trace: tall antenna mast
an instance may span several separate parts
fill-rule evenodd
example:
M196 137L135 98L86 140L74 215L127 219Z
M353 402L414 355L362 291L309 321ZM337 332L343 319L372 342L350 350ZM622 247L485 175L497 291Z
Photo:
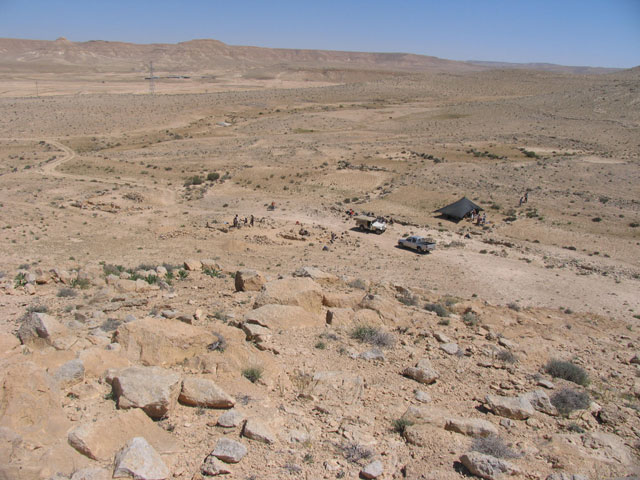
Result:
M155 91L155 80L153 66L153 62L150 62L149 67L149 93L150 95L154 95Z

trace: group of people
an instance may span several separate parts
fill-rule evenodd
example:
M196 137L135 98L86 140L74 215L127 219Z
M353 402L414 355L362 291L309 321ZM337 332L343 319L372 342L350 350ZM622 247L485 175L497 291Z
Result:
M485 225L486 223L486 214L484 211L481 216L480 213L475 209L470 212L471 223L476 222L476 225Z
M254 226L254 215L251 215L250 218L244 217L243 221L239 218L238 214L236 214L233 220L233 227L238 228L243 224L246 226L248 225L252 227Z
M523 203L527 203L528 201L528 191L526 191L520 198L519 202L519 206L522 206Z

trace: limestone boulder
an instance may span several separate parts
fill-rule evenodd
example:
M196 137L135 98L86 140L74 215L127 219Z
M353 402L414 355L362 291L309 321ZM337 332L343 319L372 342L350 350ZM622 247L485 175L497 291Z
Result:
M120 348L120 344L115 343L111 348L99 347L91 347L79 353L78 358L82 361L85 371L85 376L92 378L102 377L106 370L111 369L119 369L128 367L132 364L123 354Z
M81 424L70 431L67 436L69 444L79 452L92 459L102 461L110 461L128 440L137 436L148 438L152 446L161 454L171 454L179 452L181 448L176 439L163 429L158 426L141 409L116 411L113 415L103 416L95 422L89 422Z
M169 477L170 473L166 465L160 456L144 437L133 437L116 456L113 478L133 478L137 480L163 480Z
M348 327L354 325L354 317L355 313L352 308L330 308L326 314L326 323L335 327Z
M505 460L496 458L492 456L476 452L470 452L462 455L460 458L461 463L474 475L487 480L498 480L502 478L504 474L511 475L515 475L520 473L520 469L509 462Z
M339 371L320 371L314 373L311 392L327 403L336 405L341 404L351 404L359 399L362 394L365 385L364 380L361 376L349 372Z
M309 312L318 314L321 311L322 305L323 294L321 286L310 278L285 278L265 283L255 302L254 308L259 308L265 305L274 304L297 306L301 307Z
M505 397L494 395L487 395L485 398L485 407L497 415L515 420L525 420L533 415L535 412L533 407L529 400L523 397Z
M108 470L104 468L96 467L89 467L75 471L72 476L70 480L109 480L113 479L111 470Z
M227 474L231 473L231 471L225 464L220 461L214 456L210 454L205 459L202 465L200 470L202 475L209 476L215 476Z
M325 292L323 296L323 305L330 308L349 308L353 309L359 304L362 299L362 293L351 293L347 294L343 293L339 293Z
M115 333L115 341L121 345L123 354L132 362L139 362L145 365L168 366L178 364L189 358L207 351L207 346L218 339L210 332L199 327L182 322L163 318L146 318L120 325Z
M244 322L242 325L242 329L246 335L246 340L258 343L268 342L271 338L274 332L270 329L258 324Z
M401 315L400 310L395 302L393 302L380 295L372 294L366 294L361 300L359 304L359 308L372 310L378 313L384 320L396 320Z
M199 260L193 259L189 259L184 261L184 269L188 271L200 271L202 268L202 264Z
M235 275L235 287L236 291L260 291L266 281L262 273L251 269L243 269L237 271Z
M117 401L118 409L140 408L152 418L159 419L166 415L175 405L180 394L181 378L179 374L157 367L130 367L116 372L111 380L114 397Z
M245 323L252 324L256 324L274 331L317 326L321 326L323 323L321 316L310 312L299 306L274 304L267 304L245 314L244 319Z
M197 406L211 408L217 408L224 409L233 407L235 403L234 399L217 385L214 381L207 378L194 376L190 376L183 379L181 392L179 396L179 401L183 404L191 406Z

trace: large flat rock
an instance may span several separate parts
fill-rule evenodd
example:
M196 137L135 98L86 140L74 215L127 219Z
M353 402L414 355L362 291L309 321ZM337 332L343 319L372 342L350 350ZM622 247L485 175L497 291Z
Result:
M131 362L139 362L145 365L170 366L180 363L187 359L207 351L207 346L218 339L207 330L182 322L164 318L147 318L123 324L119 326L114 339L121 344L123 353Z
M255 302L254 308L258 308L265 305L274 304L297 306L301 307L309 312L318 313L322 310L323 292L321 286L310 278L285 278L265 283Z
M105 416L94 422L87 422L71 430L68 435L69 444L81 453L95 460L110 461L122 446L130 439L138 436L146 438L153 447L161 454L169 454L179 452L180 448L177 440L164 430L158 426L140 409L133 409L124 411L117 411L114 416Z

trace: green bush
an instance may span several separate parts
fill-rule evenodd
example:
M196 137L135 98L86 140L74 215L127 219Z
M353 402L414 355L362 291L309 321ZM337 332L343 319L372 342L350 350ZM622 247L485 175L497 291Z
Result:
M546 365L544 370L555 378L560 378L577 384L583 386L587 386L589 383L588 373L581 367L569 361L564 361L555 359L551 359Z
M462 319L465 324L469 326L474 326L478 324L479 320L478 316L473 312L469 311L470 312L466 312L463 316Z
M185 181L184 186L187 187L194 185L200 185L204 182L203 178L198 175L197 175L190 177Z
M214 278L220 278L224 277L224 274L218 270L214 268L210 267L203 267L202 270L203 274L207 275Z
M588 408L591 402L589 395L585 392L580 392L569 388L565 388L553 394L550 399L553 406L555 406L559 413L565 417L574 411Z
M216 172L209 172L207 176L207 181L215 181L219 179L220 178L220 174Z
M23 286L27 284L27 277L26 273L22 272L19 272L14 278L14 283L15 287L18 287Z

